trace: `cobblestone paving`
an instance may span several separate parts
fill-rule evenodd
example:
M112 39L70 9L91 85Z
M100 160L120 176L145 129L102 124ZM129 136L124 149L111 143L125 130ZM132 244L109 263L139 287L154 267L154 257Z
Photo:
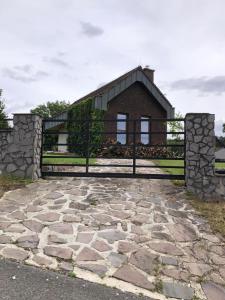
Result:
M69 272L74 271L78 274L80 269L87 278L93 274L99 277L99 282L106 280L120 283L125 282L139 288L142 293L148 292L151 297L157 299L194 299L225 300L225 241L218 235L213 234L207 222L198 216L188 203L183 189L174 186L168 181L139 179L59 178L50 180L40 180L22 189L6 193L0 200L0 255L5 258L13 259L37 266Z

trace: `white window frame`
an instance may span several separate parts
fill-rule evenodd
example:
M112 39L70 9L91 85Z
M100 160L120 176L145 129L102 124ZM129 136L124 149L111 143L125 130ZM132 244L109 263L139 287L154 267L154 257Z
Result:
M117 113L117 120L116 124L117 136L116 138L118 143L119 142L121 144L127 144L127 128L128 114L126 113ZM120 120L125 120L123 121L118 121Z
M140 140L143 145L149 145L151 142L150 131L151 121L150 123L151 119L149 116L141 116L140 125L140 132L147 132L145 133L141 133L140 136ZM146 122L148 126L147 127L148 129L146 130L146 125L145 127ZM142 127L143 125L144 127L144 128Z

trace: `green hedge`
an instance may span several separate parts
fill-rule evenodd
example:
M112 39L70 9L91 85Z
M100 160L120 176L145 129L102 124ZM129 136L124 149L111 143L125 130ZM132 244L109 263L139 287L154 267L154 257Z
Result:
M86 156L87 148L87 142L89 139L89 144L91 143L96 145L89 145L88 149L89 151L89 156L94 156L96 152L100 146L102 142L103 136L100 132L104 130L104 121L98 122L96 120L103 120L104 115L104 111L98 109L94 109L93 104L93 99L88 99L77 104L72 107L68 112L68 119L67 128L69 136L68 137L68 144L73 144L68 146L69 152L75 153L81 156ZM73 146L75 144L80 144L76 146Z

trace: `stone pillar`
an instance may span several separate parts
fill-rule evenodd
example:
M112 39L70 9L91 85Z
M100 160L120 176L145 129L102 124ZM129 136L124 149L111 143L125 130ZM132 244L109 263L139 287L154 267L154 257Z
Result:
M214 125L215 117L213 114L199 113L190 113L186 115L186 123L185 127L186 137L186 182L187 190L197 196L201 199L212 199L212 197L216 196L216 184L214 168L215 158L215 140Z
M9 142L4 148L4 152L2 159L2 167L1 174L9 174L20 177L27 178L36 179L41 176L40 164L41 152L42 130L42 118L36 115L30 114L14 114L13 123L13 127L10 138Z

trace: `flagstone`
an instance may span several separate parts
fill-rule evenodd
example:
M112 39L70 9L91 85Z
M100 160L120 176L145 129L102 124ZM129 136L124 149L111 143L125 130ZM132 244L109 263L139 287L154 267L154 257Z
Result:
M219 265L225 265L225 257L221 257L221 256L214 253L210 255L210 258L214 264Z
M221 276L223 279L224 281L225 279L225 267L223 267L219 269L219 272Z
M107 258L110 262L113 267L120 267L123 263L127 262L127 256L125 255L120 254L115 252L111 252Z
M72 250L69 248L64 248L57 246L45 246L43 250L46 255L52 256L58 258L64 259L67 260L72 258L72 254L73 254Z
M193 299L194 294L194 290L192 288L182 284L173 282L163 282L163 294L168 297L180 299L187 300L189 300Z
M154 215L154 222L157 223L166 223L169 221L167 219L164 215L157 213Z
M140 234L138 235L143 235L144 233L143 228L142 230L141 226L139 226L132 224L131 227L131 233Z
M53 212L49 212L47 213L41 214L34 217L42 221L47 222L54 222L59 220L60 216L60 214Z
M210 252L211 251L219 255L224 256L225 256L225 246L212 245L210 248Z
M11 225L10 226L5 228L4 231L4 232L11 233L22 233L26 231L26 227L25 227L21 224L20 223Z
M208 279L217 284L225 286L225 278L222 278L218 272L211 272L207 278Z
M7 248L9 247L2 249L2 254L5 258L14 259L19 261L23 261L28 258L29 254L27 251L17 248Z
M175 241L182 242L188 242L192 241L197 240L197 236L196 233L192 227L184 225L185 224L169 224L167 228L168 228L171 234Z
M176 258L168 256L161 256L160 259L162 264L166 265L170 265L177 266L178 264L178 260Z
M139 215L134 216L131 220L133 224L138 225L142 225L144 223L148 223L149 221L149 216L147 215L141 214L137 214Z
M18 220L22 220L26 219L26 217L24 213L20 211L16 211L14 212L9 215L7 215L11 218L18 219Z
M89 206L89 204L80 202L72 202L69 204L69 208L74 209L82 210L86 210Z
M225 288L221 286L217 285L212 282L206 282L201 284L203 290L208 300L224 300L225 298Z
M142 288L149 290L154 290L154 284L149 281L148 281L147 277L143 275L140 271L138 271L132 267L128 265L124 265L113 274L113 277L133 284Z
M184 263L184 267L193 275L197 276L201 276L201 277L207 273L212 270L212 267L206 264L202 263Z
M59 232L57 233L66 234L73 234L73 228L71 224L63 223L57 223L52 225L51 225L48 227L50 231Z
M59 198L64 196L62 195L64 194L57 192L52 192L48 194L44 197L47 199L51 199L54 200Z
M52 264L52 261L48 258L44 256L36 255L34 255L32 259L33 261L39 265L48 267L48 266Z
M80 216L74 215L67 215L67 214L63 216L63 220L64 222L73 223L78 223L82 221L80 220L82 220Z
M0 230L4 230L9 227L12 223L13 222L0 222Z
M23 236L17 239L16 242L18 246L24 248L28 248L32 249L37 248L37 246L39 242L39 238L37 234L33 235L29 235Z
M94 250L90 248L84 247L78 255L76 259L76 261L94 261L101 260L104 258Z
M11 237L6 235L0 235L0 244L9 244L13 242Z
M157 232L155 231L151 233L152 240L153 239L157 239L169 241L171 242L175 240L168 234L164 232Z
M23 225L32 231L37 232L41 232L44 227L45 226L41 223L35 220L27 220L23 222Z
M92 244L91 246L97 250L101 252L103 252L107 251L112 250L112 247L105 242L106 241L99 240L95 240Z
M72 263L64 261L59 264L59 268L65 271L73 271L74 267Z
M81 232L77 234L76 242L87 244L88 244L92 241L94 234L95 233L85 233Z
M27 212L38 212L43 210L44 209L40 206L30 205L29 204L25 210Z
M181 281L190 282L190 278L191 274L186 271L181 270L183 269L177 268L171 268L171 266L164 266L164 267L161 271L162 274L170 278L172 278L176 280ZM199 281L199 278L198 279Z
M58 199L60 200L55 200L54 202L56 205L61 204L63 204L67 202L67 199Z
M48 237L48 242L49 244L53 243L60 244L64 244L68 241L67 240L54 234L50 234Z
M145 249L140 249L135 252L131 254L131 256L129 260L129 263L135 266L145 272L151 275L154 275L154 271L156 267L158 264L158 256L152 253Z
M102 238L107 240L110 244L112 244L116 241L122 240L126 240L125 239L127 235L127 234L118 230L107 230L109 231L100 232L99 231L98 236Z
M114 210L111 210L110 213L110 215L114 217L119 219L124 220L130 217L130 214L126 212Z
M118 252L123 254L126 253L132 252L137 250L138 249L138 245L137 245L134 243L127 241L119 241L118 244Z
M164 242L160 242L158 243L148 243L149 247L157 252L179 256L183 255L183 252L173 244Z
M87 270L96 274L101 277L104 277L106 273L108 270L106 266L104 265L96 264L84 263L86 264L82 263L78 263L77 266L82 269Z

